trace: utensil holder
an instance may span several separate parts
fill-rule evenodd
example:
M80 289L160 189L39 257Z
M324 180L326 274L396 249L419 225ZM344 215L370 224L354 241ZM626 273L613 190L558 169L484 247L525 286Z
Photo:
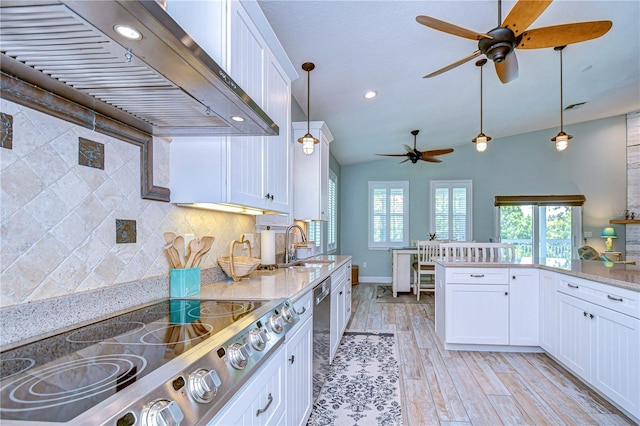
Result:
M174 298L195 295L200 293L200 281L201 277L200 272L200 267L195 268L179 269L170 269L170 297Z

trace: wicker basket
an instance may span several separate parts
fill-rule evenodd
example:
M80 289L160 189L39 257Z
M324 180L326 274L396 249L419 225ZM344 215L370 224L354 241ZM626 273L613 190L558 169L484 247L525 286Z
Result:
M217 261L222 270L235 281L238 281L239 279L248 275L257 269L262 259L251 257L251 251L250 242L246 240L241 241L233 240L230 246L230 257L219 257ZM249 252L249 257L234 257L233 253L235 244L239 244L238 243L247 245Z

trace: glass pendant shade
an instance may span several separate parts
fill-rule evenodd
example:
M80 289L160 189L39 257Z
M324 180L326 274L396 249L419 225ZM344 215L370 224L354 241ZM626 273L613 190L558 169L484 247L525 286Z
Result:
M314 152L314 146L319 143L319 140L314 137L310 134L310 115L309 111L310 99L310 72L316 67L312 62L307 62L302 65L302 69L307 72L308 79L307 92L307 123L308 125L307 132L302 138L298 138L298 142L302 144L302 149L304 154L308 155L312 155Z
M313 137L310 133L306 133L304 137L298 139L298 141L302 143L302 145L303 153L307 155L312 155L314 151L314 145L319 142L318 141L317 139Z

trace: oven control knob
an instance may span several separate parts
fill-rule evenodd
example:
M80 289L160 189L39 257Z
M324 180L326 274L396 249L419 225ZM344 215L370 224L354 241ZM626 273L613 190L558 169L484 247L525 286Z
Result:
M208 403L214 398L221 383L221 381L216 371L214 370L198 369L190 374L188 378L188 387L189 393L198 403Z
M271 315L268 321L269 328L275 333L278 334L282 333L282 332L284 328L284 321L280 315L272 314L274 315Z
M248 338L249 342L252 348L258 351L262 351L266 347L266 343L269 339L268 333L265 329L261 328L255 328L249 331Z
M287 306L283 306L281 310L281 317L288 323L292 323L294 319L294 314L295 312L291 307Z
M249 354L246 345L239 343L233 343L228 349L228 354L229 360L232 366L236 369L240 370L245 368L248 362Z
M160 399L155 401L144 409L142 415L141 422L143 426L178 426L184 419L184 415L177 403L175 401L171 401L164 399Z

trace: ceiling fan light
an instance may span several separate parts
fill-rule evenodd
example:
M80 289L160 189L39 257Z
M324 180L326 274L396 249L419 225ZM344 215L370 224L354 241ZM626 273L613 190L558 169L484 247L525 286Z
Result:
M550 140L554 142L555 142L555 146L557 151L560 152L566 150L568 146L569 142L569 141L572 137L573 136L569 135L562 131L560 131L555 137Z

